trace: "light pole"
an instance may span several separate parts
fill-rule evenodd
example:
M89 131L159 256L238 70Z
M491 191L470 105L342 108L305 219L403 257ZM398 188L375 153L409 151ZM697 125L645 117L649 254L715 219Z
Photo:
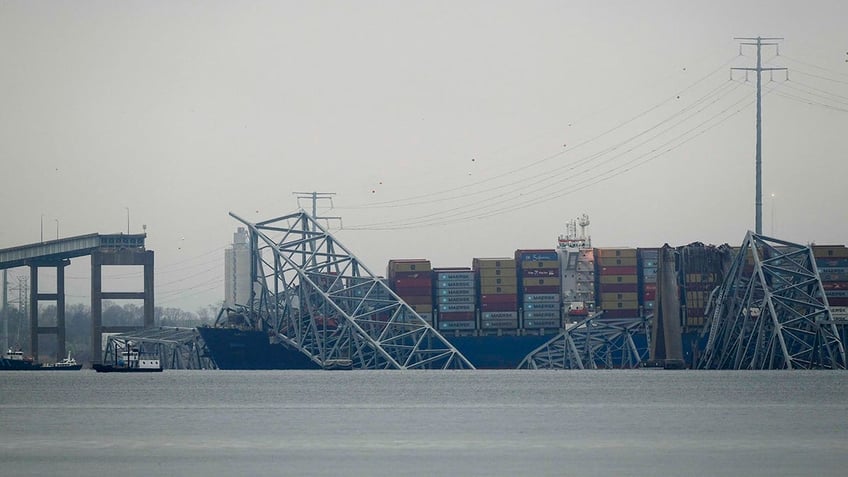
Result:
M127 234L131 233L130 232L130 211L129 207L124 207L126 211L127 219Z
M41 226L40 240L43 244L44 239L43 238L43 221L44 215L42 212L41 217Z
M775 198L776 194L775 193L771 193L771 225L771 235L774 236L775 216Z
M58 219L54 219L54 220L56 223L56 239L59 240L59 221Z

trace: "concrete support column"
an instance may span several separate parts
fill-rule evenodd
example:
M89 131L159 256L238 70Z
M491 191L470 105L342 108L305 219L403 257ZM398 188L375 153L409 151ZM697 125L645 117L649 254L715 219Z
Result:
M96 251L91 253L91 320L92 324L91 333L91 341L92 363L102 364L102 252Z
M29 308L30 330L30 353L37 362L38 359L39 328L38 319L38 265L30 265L30 287Z
M146 251L144 254L144 279L144 328L150 328L154 326L154 255L153 251Z
M66 334L65 311L65 294L64 271L65 267L68 263L63 262L56 266L57 282L57 293L56 297L57 307L56 324L57 328L56 332L57 338L57 362L66 356Z

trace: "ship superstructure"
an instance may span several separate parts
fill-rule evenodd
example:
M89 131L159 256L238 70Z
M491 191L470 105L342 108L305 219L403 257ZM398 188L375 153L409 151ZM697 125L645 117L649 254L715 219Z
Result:
M594 256L590 235L586 232L590 222L588 214L584 214L579 217L566 222L566 233L558 237L557 250L560 256L563 306L568 321L575 322L585 317L594 310L595 296L595 271ZM580 226L580 231L576 230Z

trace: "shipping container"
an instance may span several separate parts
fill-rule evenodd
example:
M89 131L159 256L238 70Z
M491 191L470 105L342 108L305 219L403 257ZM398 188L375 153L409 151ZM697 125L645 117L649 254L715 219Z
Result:
M472 330L476 328L476 324L475 320L455 321L445 321L439 320L438 324L438 328L440 331L463 330Z
M392 288L398 289L399 288L430 288L432 281L428 278L398 278L391 281Z
M503 312L516 311L518 308L518 302L513 302L509 303L480 303L480 310L484 312Z
M524 261L520 263L518 269L521 270L544 269L553 269L560 270L560 261L553 261L547 260L545 261Z
M446 296L438 297L437 301L440 305L445 304L466 304L470 303L473 304L476 300L474 295L462 295L460 296Z
M656 259L652 259L646 260L644 258L641 265L643 270L647 270L651 269L656 270L658 265L656 264L658 263Z
M412 304L408 302L407 302L413 310L420 314L421 313L432 313L434 307L430 304Z
M512 293L514 294L487 294L479 296L481 303L502 303L517 302L518 298L518 294Z
M475 289L471 288L440 288L435 290L435 295L438 297L452 296L456 296L475 295Z
M602 284L613 284L618 283L637 284L637 276L633 275L611 275L605 276L603 275L599 277L599 282Z
M598 285L598 292L602 294L605 293L619 293L623 292L628 293L638 293L638 283L602 283Z
M516 286L517 283L517 279L515 275L510 276L498 277L480 277L480 286Z
M824 290L848 290L848 282L822 282L822 287L823 285Z
M417 279L419 278L428 279L428 280L432 278L432 272L428 271L414 271L410 272L396 272L391 275L390 282L399 279Z
M825 294L828 298L829 300L832 298L841 298L848 297L848 290L825 290Z
M499 294L512 295L517 294L518 290L516 286L512 285L505 286L482 286L480 289L480 293L483 295L488 295Z
M630 300L628 301L617 301L601 302L600 308L605 310L626 309L638 309L638 300Z
M441 312L437 315L438 321L475 321L475 314L472 310L471 312Z
M556 277L557 278L526 278L522 279L522 284L524 287L535 286L560 286L561 282L560 278Z
M389 276L394 272L401 272L430 271L431 269L430 261L425 259L403 259L399 260L390 260L388 266Z
M848 297L827 297L828 303L831 307L836 306L848 306Z
M432 282L436 288L474 288L475 285L473 280L452 280L448 281L436 280Z
M521 276L526 280L528 278L555 277L560 277L560 270L557 268L532 268L530 269L522 269L520 272Z
M428 295L399 295L400 298L405 302L410 305L432 305L433 300L431 295L427 294Z
M633 267L637 266L637 258L621 258L609 257L607 258L598 258L596 261L596 267L600 268L609 266L616 267L620 266Z
M516 268L490 268L488 269L481 269L476 272L481 279L486 280L486 279L499 278L505 279L508 278L516 278Z
M637 266L601 266L597 271L602 275L637 275Z
M474 303L467 303L465 304L438 304L438 308L441 314L449 313L464 312L473 312L475 307Z
M848 267L848 258L843 259L835 258L816 258L816 263L818 268L827 267Z
M609 257L614 258L637 258L637 249L633 248L595 248L595 252L596 258L605 258Z
M517 319L519 314L515 311L508 311L506 312L486 312L481 314L481 319L486 320L509 319Z
M516 269L516 260L509 258L474 258L472 262L472 268L476 270L491 269L496 269L500 268L505 269Z
M625 301L638 301L638 293L634 292L630 292L628 293L601 293L600 298L603 303Z
M659 255L659 248L637 248L637 254L643 261L648 260L657 260Z
M557 302L551 303L531 303L525 302L522 309L529 311L557 311L561 309L561 304Z
M425 287L392 287L393 291L400 296L422 296L426 295L428 296L432 295L432 289L429 285Z
M487 320L485 319L481 320L481 329L514 329L518 328L518 319L516 318L514 319L505 319Z
M558 261L559 257L555 249L541 249L519 250L521 249L515 251L515 256L516 264L525 261Z
M557 293L550 294L525 294L523 298L524 298L524 302L552 302L559 303L561 299L561 295Z
M841 320L848 319L848 306L831 306L830 309L831 314L834 319L839 319Z
M433 270L434 280L443 281L470 281L475 279L475 273L472 271L465 271L443 272L439 270Z
M843 245L814 245L812 247L813 253L816 258L848 258L848 249Z
M561 292L559 285L541 286L535 285L537 286L524 286L521 288L523 295L532 294L557 294Z
M620 310L603 310L603 313L600 319L609 318L634 318L640 316L639 309L622 309Z

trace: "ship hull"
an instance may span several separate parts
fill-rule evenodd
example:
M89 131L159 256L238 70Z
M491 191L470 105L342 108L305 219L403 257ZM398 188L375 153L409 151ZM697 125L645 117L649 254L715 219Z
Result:
M142 373L161 372L164 370L161 368L130 368L117 366L98 364L93 364L92 367L96 372L105 373Z
M265 333L258 331L223 328L199 327L198 331L207 347L211 358L219 369L226 370L266 370L289 369L322 369L301 352L287 348L280 344L272 344Z

